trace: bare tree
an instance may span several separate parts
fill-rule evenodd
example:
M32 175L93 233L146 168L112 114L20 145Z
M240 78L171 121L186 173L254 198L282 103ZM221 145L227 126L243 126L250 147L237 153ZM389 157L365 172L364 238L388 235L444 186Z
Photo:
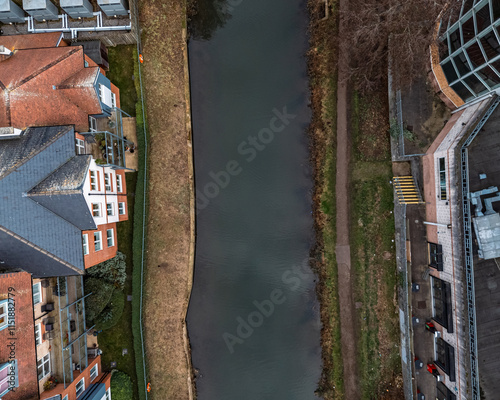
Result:
M412 82L416 77L425 73L425 67L429 59L429 47L436 38L436 28L440 19L446 20L454 17L462 2L461 0L351 0L349 4L349 10L340 17L347 20L344 31L339 33L342 45L348 46L349 62L351 74L360 89L370 89L384 81L387 74L388 62L390 58L393 77L396 84L403 86Z

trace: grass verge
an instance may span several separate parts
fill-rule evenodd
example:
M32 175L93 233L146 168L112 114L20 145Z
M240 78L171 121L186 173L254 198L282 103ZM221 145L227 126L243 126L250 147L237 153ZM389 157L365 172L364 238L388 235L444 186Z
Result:
M399 349L398 345L400 340L396 298L397 273L394 247L393 190L390 182L392 175L390 156L387 112L384 100L385 92L382 90L375 93L360 94L353 92L351 107L352 112L351 123L354 148L352 166L352 177L351 192L353 196L351 219L351 254L354 273L353 286L357 312L358 350L358 362L360 378L361 399L384 398L399 398L398 377L401 372Z

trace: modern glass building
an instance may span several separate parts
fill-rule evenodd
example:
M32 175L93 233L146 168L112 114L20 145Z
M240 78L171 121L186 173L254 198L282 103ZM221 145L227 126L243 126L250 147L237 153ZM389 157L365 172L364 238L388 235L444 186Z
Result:
M440 86L446 84L466 103L495 91L500 92L500 0L464 0L458 17L451 18L447 21L441 21L439 32L439 64L447 82L439 82ZM435 68L433 67L436 77L440 80Z

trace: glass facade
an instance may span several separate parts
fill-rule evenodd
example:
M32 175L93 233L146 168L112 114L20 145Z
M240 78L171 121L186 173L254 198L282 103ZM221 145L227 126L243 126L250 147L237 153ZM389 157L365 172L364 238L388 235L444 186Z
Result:
M500 0L464 0L457 20L441 21L439 44L440 64L450 87L467 103L488 93L500 88Z

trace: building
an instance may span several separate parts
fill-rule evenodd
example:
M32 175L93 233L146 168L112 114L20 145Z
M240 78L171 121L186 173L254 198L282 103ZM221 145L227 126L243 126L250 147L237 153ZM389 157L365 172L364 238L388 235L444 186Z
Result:
M432 47L432 67L435 79L440 89L452 106L459 107L494 93L500 93L500 3L496 0L467 0L462 2L458 17L440 22L438 43Z
M87 335L89 330L85 325L85 300L82 277L74 276L65 278L33 279L29 273L24 272L0 273L0 363L0 399L5 400L20 400L45 399L72 400L78 399L93 400L111 400L110 383L111 374L102 371L100 353L95 336ZM8 317L4 318L7 311Z
M81 46L67 46L60 33L1 37L3 46L9 50L0 62L0 87L3 91L0 101L0 190L3 195L0 201L0 264L14 268L22 268L37 277L62 276L83 274L85 269L115 256L117 249L116 223L128 219L125 172L125 144L122 120L122 112L119 108L119 91L105 76L105 72L86 55Z

